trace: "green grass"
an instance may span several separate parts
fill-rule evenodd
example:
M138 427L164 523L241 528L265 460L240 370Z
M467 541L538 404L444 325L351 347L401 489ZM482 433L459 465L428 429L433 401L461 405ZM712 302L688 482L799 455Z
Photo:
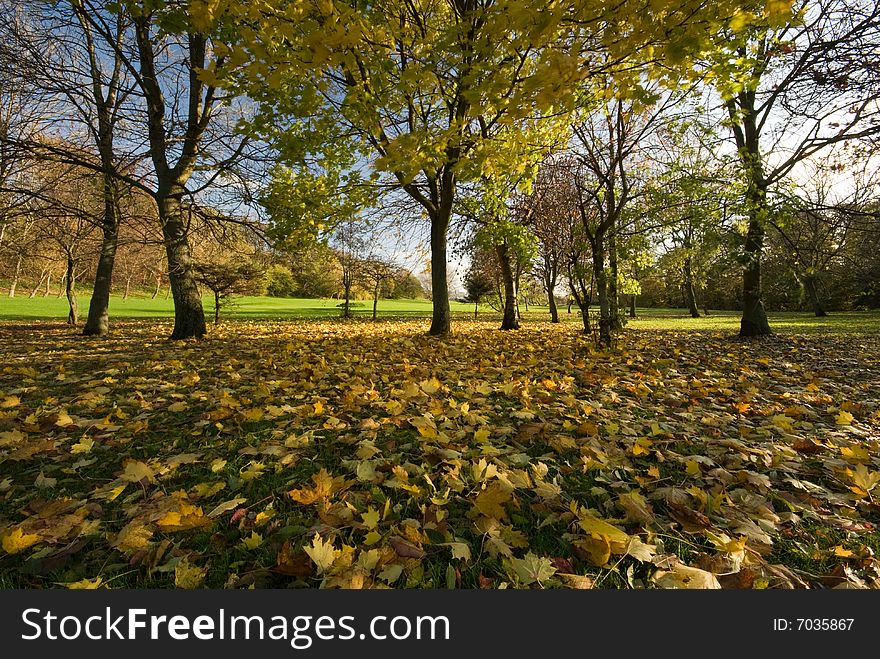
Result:
M329 299L276 298L262 296L237 298L223 311L222 317L229 319L325 319L341 315L340 300ZM791 334L832 332L862 334L880 332L880 311L832 313L823 319L806 312L769 312L771 327L779 333ZM735 311L713 311L710 316L693 319L682 309L639 308L635 319L628 319L627 326L634 329L677 331L716 331L735 334L739 329L740 313ZM53 296L47 298L20 296L13 299L0 295L0 320L65 320L68 312L67 299ZM173 300L163 295L155 299L145 296L132 296L126 300L114 295L110 305L111 318L173 318ZM431 300L383 300L378 305L379 318L430 318L432 307ZM547 306L530 305L529 310L521 309L524 322L538 322L550 319ZM452 301L451 308L454 318L473 318L473 305ZM351 310L355 317L372 317L372 300L359 300ZM482 320L500 320L500 314L486 305L481 305L478 316ZM561 322L580 323L580 317L576 310L569 314L564 306L560 312ZM84 293L79 296L80 318L84 319L88 312L89 296ZM206 315L213 316L213 298L205 295L204 302Z
M222 313L222 317L243 319L330 318L341 315L340 300L330 299L275 298L262 296L236 298ZM66 319L68 312L67 298L19 296L13 299L3 296L0 299L0 318L12 320L43 319ZM133 296L124 301L121 296L113 295L110 304L111 318L160 318L174 317L173 299L162 296L156 298ZM427 300L379 300L378 314L385 317L429 317L431 313L431 302ZM351 310L354 315L359 317L372 315L372 300L360 301ZM90 296L82 293L78 298L81 319L87 315ZM471 305L452 302L452 311L457 314L474 311ZM206 314L213 315L214 303L212 296L204 296L203 300Z

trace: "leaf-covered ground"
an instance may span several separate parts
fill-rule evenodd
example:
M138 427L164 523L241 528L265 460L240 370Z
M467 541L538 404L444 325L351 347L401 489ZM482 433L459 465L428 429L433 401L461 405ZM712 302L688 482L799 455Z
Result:
M495 323L458 323L455 335L442 341L425 336L426 322L305 322L227 324L203 341L171 344L166 323L121 322L111 339L84 339L59 324L0 324L0 585L7 587L364 587L785 588L880 587L880 504L880 339L877 335L811 334L744 342L720 332L629 330L614 350L600 352L571 325L530 324L520 332L499 332Z

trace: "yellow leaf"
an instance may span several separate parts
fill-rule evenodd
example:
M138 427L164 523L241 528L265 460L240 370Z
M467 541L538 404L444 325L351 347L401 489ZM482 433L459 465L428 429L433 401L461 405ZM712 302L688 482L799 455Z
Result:
M495 481L479 493L475 499L474 504L478 511L484 515L491 518L502 519L507 515L503 505L511 499L512 495L512 491L504 486L499 481Z
M183 589L192 589L199 588L203 583L207 574L207 567L201 567L189 563L186 559L182 559L175 567L175 587Z
M65 427L76 424L66 411L60 410L57 414L57 418L54 424L59 427Z
M141 481L146 478L151 483L155 482L155 476L153 470L143 462L130 460L126 464L124 470L119 478L127 482L136 483Z
M168 411L174 413L181 412L185 411L188 407L187 403L183 401L178 401L168 406Z
M332 542L325 542L320 535L316 533L311 545L304 547L304 550L314 562L318 568L320 574L330 569L341 552L335 549Z
M701 472L699 464L696 460L687 460L685 463L686 467L686 471L687 475L692 476L700 476Z
M834 420L837 425L851 425L854 418L852 414L844 410L841 410Z
M771 423L775 426L787 432L789 432L793 430L794 419L783 414L774 415L771 419Z
M262 544L263 540L263 536L257 532L253 531L249 537L242 540L242 544L249 550L254 550Z
M376 529L378 525L380 519L380 515L379 511L372 507L368 507L368 511L362 514L362 519L365 526L368 530Z
M153 533L151 529L145 525L137 521L132 521L124 527L117 535L112 544L114 547L123 552L137 551L148 546Z
M92 580L86 579L66 584L68 589L82 589L87 590L100 588L103 582L103 578L99 576Z
M35 534L25 534L20 526L2 538L2 546L5 551L10 554L15 554L28 548L40 541L40 536Z
M575 541L575 545L586 553L589 560L595 565L599 567L605 566L611 558L611 545L607 536L600 534L596 534L588 537L579 538Z
M838 545L833 548L834 555L838 557L847 558L853 557L855 555L852 551L847 549L842 546Z
M164 532L172 532L191 529L211 524L211 519L205 516L201 507L197 507L185 501L181 501L178 505L178 510L171 510L162 515L155 523L158 528Z
M439 381L436 377L432 377L419 383L419 385L424 392L429 395L436 393L440 389L441 385Z
M585 511L578 514L579 520L579 526L585 531L592 536L603 536L607 538L609 542L622 545L621 552L623 551L630 538L628 534L607 522L597 518Z
M469 544L458 542L453 542L449 543L440 543L444 546L450 546L452 554L452 559L459 559L468 562L471 560L471 552Z
M0 408L6 409L19 406L21 402L20 398L14 395L10 395L0 402Z
M474 432L474 440L479 443L484 443L488 441L490 436L490 433L488 429L483 428Z
M687 566L680 563L674 563L669 571L659 570L652 575L652 580L659 588L676 589L720 589L721 587L715 575L704 570Z
M87 436L82 438L79 442L71 446L71 453L76 454L89 453L92 449L94 445L94 440L90 437Z

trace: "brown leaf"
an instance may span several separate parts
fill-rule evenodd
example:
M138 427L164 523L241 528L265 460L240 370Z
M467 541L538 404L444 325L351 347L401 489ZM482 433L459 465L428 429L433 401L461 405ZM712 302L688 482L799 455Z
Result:
M425 552L421 549L413 544L397 536L393 536L388 540L397 555L403 557L420 559L425 556Z

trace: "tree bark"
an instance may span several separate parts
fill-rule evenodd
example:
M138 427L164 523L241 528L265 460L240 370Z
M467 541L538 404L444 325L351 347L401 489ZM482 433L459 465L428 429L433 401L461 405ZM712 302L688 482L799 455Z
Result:
M52 276L52 272L50 271L46 279L44 291L42 297L47 297L50 293L50 289Z
M611 329L615 332L622 329L622 324L620 316L620 299L618 288L618 263L616 233L616 222L611 226L608 236L608 295L610 306L610 311Z
M92 296L90 301L88 318L83 330L83 336L101 336L109 333L109 303L111 291L112 277L118 243L119 216L114 189L116 184L105 174L104 211L102 226L103 234L101 248L97 266Z
M130 292L130 285L132 277L128 276L126 280L124 291L123 300L127 300L129 296Z
M29 299L34 298L39 290L42 286L48 274L48 269L44 268L41 272L39 281L34 287L31 291L29 295Z
M506 243L495 244L495 250L500 266L504 288L504 297L503 318L501 326L501 330L514 330L519 329L518 312L518 300L516 280L510 261L510 250Z
M761 216L764 210L764 204L756 200L752 200L754 205L751 211L744 247L744 254L746 259L743 275L743 313L739 336L744 337L753 337L771 335L771 331L762 299L762 288L761 261L764 237L765 233Z
M202 301L192 267L192 256L187 234L187 224L184 219L182 203L183 189L178 187L164 188L160 186L158 197L159 212L167 258L170 289L174 301L175 313L175 322L171 340L181 340L191 338L201 338L207 331Z
M816 277L814 274L803 276L802 281L807 298L816 317L824 317L828 315L823 308L819 300Z
M692 318L699 318L700 314L698 308L694 283L691 256L686 256L683 269L685 294L688 310Z
M558 312L555 296L551 293L548 297L548 302L551 318L552 323L560 323Z
M448 226L451 215L451 204L447 212L441 211L431 218L431 272L432 294L432 322L428 333L433 336L440 336L448 334L451 328L451 317L447 276L447 234Z
M632 293L630 297L629 312L629 318L637 318L636 309L637 295Z
M220 312L221 306L220 295L220 291L214 291L214 299L215 303L214 312L214 323L215 325L219 324Z
M76 277L75 268L75 261L72 255L68 253L67 260L66 285L65 288L66 295L69 305L69 312L66 324L74 326L78 323L78 303L75 288Z
M603 238L598 235L591 241L594 276L596 283L596 295L599 308L599 342L606 346L611 345L613 324L610 305L608 279L609 275L605 260L605 246Z
M755 91L747 90L740 94L740 109L732 100L727 103L732 119L741 116L741 124L733 127L741 161L744 168L747 186L745 195L749 220L743 250L745 260L743 274L743 310L740 333L740 337L770 336L771 332L762 299L761 263L766 220L768 213L764 175L759 144L759 131L755 111Z
M17 287L23 258L21 254L18 254L17 257L16 264L11 282L9 288L8 296L10 299L14 299Z
M380 284L377 282L374 290L372 318L375 322L377 319L377 307L379 295Z

